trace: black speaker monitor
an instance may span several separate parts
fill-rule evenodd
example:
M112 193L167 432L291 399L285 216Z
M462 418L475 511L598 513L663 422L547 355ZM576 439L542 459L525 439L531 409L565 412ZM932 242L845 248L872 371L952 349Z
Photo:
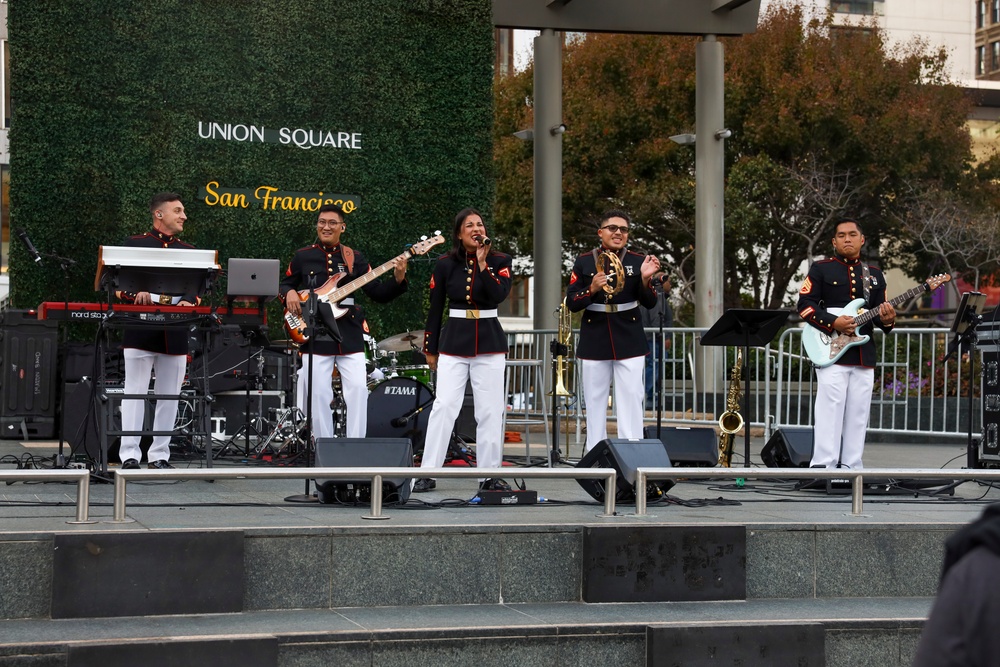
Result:
M813 442L813 427L787 427L776 430L761 451L761 457L766 466L774 468L809 467L812 458Z
M616 503L634 503L636 496L635 484L636 470L641 467L648 468L671 468L671 461L666 449L661 441L654 439L631 440L621 439L605 439L599 443L579 461L577 468L612 468L617 471L616 486ZM588 494L600 502L604 502L605 494L604 481L599 479L579 479L578 482ZM645 492L648 498L658 498L674 485L673 480L656 480L648 482Z
M664 444L670 460L674 467L714 467L718 464L719 454L719 438L716 434L714 429L708 428L660 427L659 433L655 425L644 427L644 436L648 439L658 439Z
M404 438L319 438L316 443L316 467L412 467L413 459L411 441ZM315 480L320 501L324 503L341 503L370 502L371 477L359 477L354 479ZM410 496L410 478L383 479L383 502L405 502Z

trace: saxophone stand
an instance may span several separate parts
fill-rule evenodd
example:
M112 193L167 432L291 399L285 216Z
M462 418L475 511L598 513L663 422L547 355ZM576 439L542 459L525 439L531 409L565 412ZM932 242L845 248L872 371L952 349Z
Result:
M317 295L315 291L316 276L311 274L308 281L309 285L309 297L305 303L303 313L309 326L305 332L308 338L310 361L307 376L307 395L306 426L309 435L305 448L305 465L310 468L313 464L313 455L315 451L316 441L313 431L313 392L315 355L312 349L317 339L321 333L326 333L334 340L339 342L343 339L336 321L331 312L329 317L323 316L320 310ZM319 503L318 497L310 491L310 479L306 477L304 494L288 496L283 500L287 502L300 503ZM324 381L331 382L331 378L327 377Z
M701 338L701 345L710 346L736 346L742 348L744 363L749 366L749 347L766 347L773 339L790 315L790 311L780 310L728 309ZM745 467L750 467L750 423L748 419L748 413L750 385L750 373L746 371L743 375L744 384L739 414L743 418ZM737 480L737 487L742 487L741 480Z

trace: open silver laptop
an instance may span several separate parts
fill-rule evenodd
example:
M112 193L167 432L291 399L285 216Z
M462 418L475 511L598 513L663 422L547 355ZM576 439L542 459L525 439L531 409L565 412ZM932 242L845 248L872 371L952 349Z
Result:
M280 267L278 259L230 258L228 263L227 280L227 295L232 298L249 297L264 297L268 299L276 297L278 292Z

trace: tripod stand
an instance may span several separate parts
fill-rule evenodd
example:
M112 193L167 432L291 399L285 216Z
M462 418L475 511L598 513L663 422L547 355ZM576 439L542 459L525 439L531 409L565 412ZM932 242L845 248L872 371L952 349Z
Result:
M263 348L269 345L266 334L266 327L252 326L240 326L240 332L244 341L241 345L247 348L246 368L244 392L244 424L225 442L216 456L221 458L232 446L238 451L236 443L242 435L244 441L243 456L248 458L251 453L250 437L254 437L259 441L264 435L265 424L262 417L263 407L263 391L265 390L267 377L264 373L264 363ZM257 391L258 399L256 417L251 419L251 390ZM252 361L256 355L256 373L250 373ZM235 371L233 375L238 375L239 371Z

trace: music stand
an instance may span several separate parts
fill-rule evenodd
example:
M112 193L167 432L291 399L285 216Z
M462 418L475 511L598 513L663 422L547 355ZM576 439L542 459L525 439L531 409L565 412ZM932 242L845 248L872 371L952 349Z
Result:
M791 312L784 310L728 309L710 328L701 338L700 343L705 346L737 346L742 348L745 364L749 365L749 347L763 347L769 344L788 318ZM740 410L744 420L745 440L745 466L750 467L750 431L747 409L749 400L750 378L748 372L743 375L744 387Z
M975 379L973 367L978 336L975 328L984 320L980 312L984 306L987 298L985 294L977 292L964 292L950 330L954 335L945 356L941 358L941 364L953 357L964 344L969 344L969 373L967 451L967 464L970 469L979 468L979 456L973 441L972 426L974 383ZM958 367L961 373L961 359L957 359Z

